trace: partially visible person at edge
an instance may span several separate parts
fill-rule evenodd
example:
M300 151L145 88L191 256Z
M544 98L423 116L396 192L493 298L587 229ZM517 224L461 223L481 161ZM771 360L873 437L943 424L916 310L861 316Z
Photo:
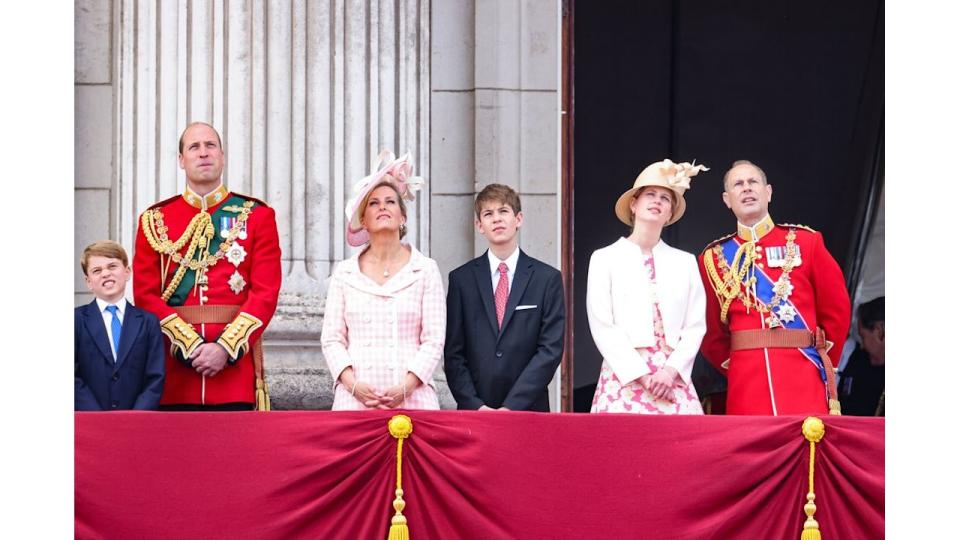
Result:
M645 414L704 414L691 378L695 358L705 331L705 296L694 255L667 245L661 238L663 228L678 221L685 212L684 192L690 187L690 178L707 169L704 165L676 164L666 159L647 166L637 177L632 187L620 196L615 206L616 216L632 229L630 235L594 252L589 263L586 300L590 331L603 359L591 411Z
M884 416L882 404L885 388L885 324L884 313L885 297L882 296L861 304L857 307L857 321L859 342L840 373L838 380L838 391L844 415L872 416Z
M724 175L723 201L737 219L737 232L711 242L700 255L700 270L707 293L707 332L700 349L705 357L728 376L727 414L767 415L839 413L834 370L828 352L834 343L842 343L848 332L851 310L842 270L825 247L821 233L802 225L774 224L768 212L773 190L764 172L749 160L739 160Z
M161 410L251 410L255 402L255 364L262 361L259 341L276 309L281 281L280 248L274 210L258 199L227 190L222 180L225 157L218 132L208 124L195 121L181 133L178 162L187 175L185 192L152 205L141 215L134 256L134 299L138 306L157 315L168 344L166 358L167 379L160 405Z
M390 151L383 151L378 158L380 166L354 186L354 195L346 207L348 244L356 247L365 246L361 251L338 264L332 275L327 294L321 339L323 352L334 382L333 410L393 409L440 409L433 378L442 358L446 318L442 278L436 263L402 240L406 234L407 209L405 201L413 201L424 180L413 176L410 154L397 158Z
M154 315L127 302L124 296L131 272L127 253L119 243L109 240L92 243L84 249L80 262L86 284L95 297L91 303L75 308L75 411L153 410L157 408L163 389L165 376L163 343L158 320Z

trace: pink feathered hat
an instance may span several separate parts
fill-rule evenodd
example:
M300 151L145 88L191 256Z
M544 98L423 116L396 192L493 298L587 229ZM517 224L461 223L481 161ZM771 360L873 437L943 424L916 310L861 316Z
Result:
M397 158L391 150L382 150L374 165L374 172L358 181L353 188L353 195L346 205L345 212L347 221L346 234L348 244L355 247L365 245L369 240L369 235L360 222L360 204L373 188L382 181L388 181L396 187L399 194L405 201L414 201L417 193L425 184L425 180L421 177L412 175L412 161L409 152Z

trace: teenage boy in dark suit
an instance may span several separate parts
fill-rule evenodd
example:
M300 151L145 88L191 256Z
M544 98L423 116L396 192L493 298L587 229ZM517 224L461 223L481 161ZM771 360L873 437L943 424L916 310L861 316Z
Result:
M548 386L560 362L563 351L565 307L561 275L558 270L527 255L518 246L518 234L523 222L520 198L511 187L491 183L478 194L475 202L476 228L489 242L488 252L450 272L447 300L447 322L444 363L448 383L459 409L549 411Z

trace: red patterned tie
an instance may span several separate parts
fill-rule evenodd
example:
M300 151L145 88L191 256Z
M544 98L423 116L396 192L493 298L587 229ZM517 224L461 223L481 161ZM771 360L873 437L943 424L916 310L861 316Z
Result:
M497 268L500 274L499 281L496 288L495 295L495 305L498 324L498 328L502 326L502 322L504 317L507 301L509 294L509 281L507 273L508 269L507 265L502 261Z

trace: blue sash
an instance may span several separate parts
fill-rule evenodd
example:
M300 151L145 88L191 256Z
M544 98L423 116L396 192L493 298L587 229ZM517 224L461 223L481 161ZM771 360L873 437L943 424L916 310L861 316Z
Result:
M769 304L775 295L773 290L774 282L760 268L754 267L754 275L756 279L756 294L760 301ZM788 300L783 300L776 306L771 306L772 309L785 305L792 306L797 315L792 322L781 321L783 328L811 331L799 310ZM828 380L822 359L814 346L812 345L807 347L797 349L803 354L816 366L824 383ZM735 236L722 244L723 253L728 266L732 267L734 257L740 245ZM749 272L744 278L744 285L749 277Z

